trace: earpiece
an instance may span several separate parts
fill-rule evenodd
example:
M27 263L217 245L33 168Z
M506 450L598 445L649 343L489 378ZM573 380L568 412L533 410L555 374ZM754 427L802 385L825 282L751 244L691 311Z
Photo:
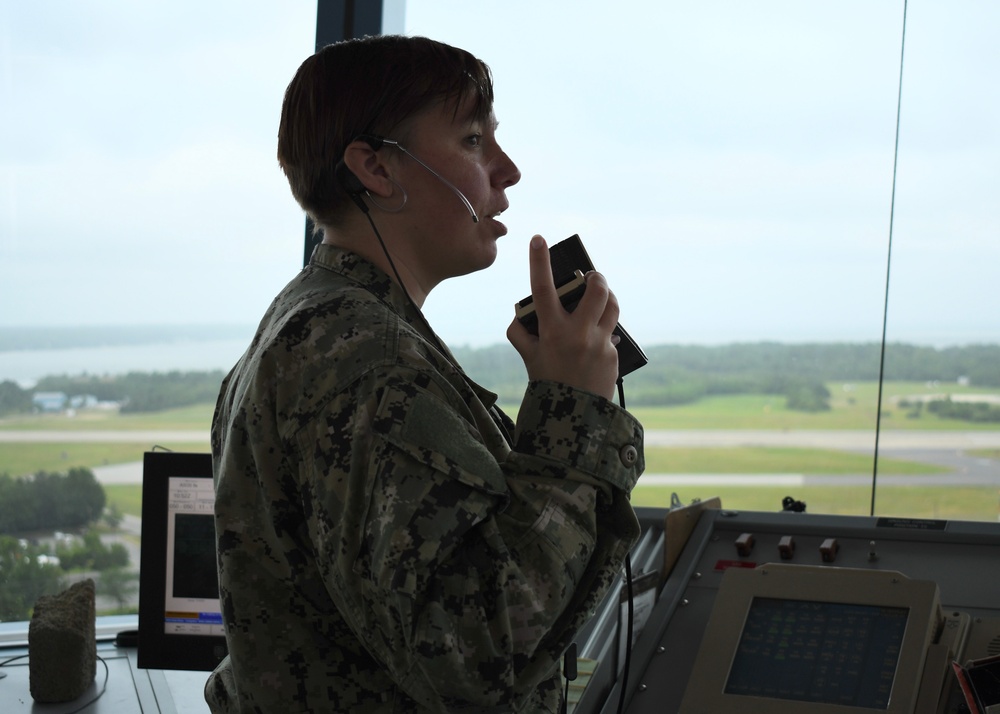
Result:
M364 213L369 213L369 208L361 196L366 192L366 188L358 178L346 165L342 158L335 167L335 178L349 196ZM358 136L355 140L365 141L376 151L382 147L384 140L380 137L364 134Z
M359 207L363 212L367 213L370 210L361 195L366 191L365 187L357 177L346 165L343 159L335 166L335 178L348 195Z

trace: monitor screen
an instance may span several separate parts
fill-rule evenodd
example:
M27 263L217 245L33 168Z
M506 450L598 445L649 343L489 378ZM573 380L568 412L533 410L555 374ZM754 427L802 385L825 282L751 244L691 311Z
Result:
M214 495L211 454L164 452L148 452L144 455L138 658L139 667L157 669L212 670L226 654L218 587L213 509Z
M753 569L731 568L724 572L685 692L679 714L712 714L729 711L752 714L911 714L916 705L927 654L943 620L936 583L910 579L895 571L769 563Z
M724 691L729 694L844 705L880 710L887 710L909 612L907 608L844 603L819 602L755 596L752 601L735 654Z

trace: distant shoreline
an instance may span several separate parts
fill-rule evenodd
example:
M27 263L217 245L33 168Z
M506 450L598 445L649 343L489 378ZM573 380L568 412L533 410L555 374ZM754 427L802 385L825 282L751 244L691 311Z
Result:
M135 346L164 345L187 342L242 340L248 344L257 329L252 324L182 324L148 325L8 326L0 326L0 354L15 352L55 350L113 348ZM793 340L762 337L758 339L742 339L701 341L693 340L666 341L644 344L644 348L679 345L684 346L722 347L738 345L773 344L790 346L797 345L874 345L875 340L832 339L828 340L804 339ZM889 343L937 349L972 346L1000 346L1000 338L988 341L967 340L945 345L933 340L894 340ZM460 341L452 341L451 348L462 350L488 350L507 343L501 341L488 345L466 346Z
M0 382L11 381L28 390L45 377L72 376L116 376L130 373L230 371L250 343L256 330L248 325L109 326L89 327L0 327ZM633 388L663 388L664 384L693 379L692 375L724 380L729 375L796 372L819 381L877 380L880 346L876 341L785 342L763 341L735 341L722 345L670 344L643 344L651 365L629 377ZM944 348L897 342L890 343L887 380L958 380L971 376L972 385L1000 387L1000 345L997 341L960 347ZM452 346L452 351L466 370L502 395L515 399L502 389L515 385L522 390L523 366L509 343L496 343L490 346ZM918 358L923 368L913 371L914 360Z
M24 389L32 388L39 380L46 377L87 375L106 376L122 375L132 372L195 372L220 370L226 372L231 369L250 343L251 336L220 339L195 339L189 336L166 341L164 337L155 342L112 345L77 346L73 347L0 351L0 382L11 380Z
M256 330L252 325L218 324L201 325L126 325L104 326L20 327L0 327L0 354L14 352L77 349L106 348L187 342L196 342L240 339L248 343Z

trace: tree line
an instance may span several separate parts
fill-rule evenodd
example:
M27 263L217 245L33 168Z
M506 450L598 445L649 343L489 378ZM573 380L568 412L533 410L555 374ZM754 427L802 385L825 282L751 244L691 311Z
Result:
M29 619L34 604L40 596L57 593L65 586L63 574L70 570L100 571L99 592L115 597L123 608L133 588L134 575L124 571L129 563L128 549L120 543L105 545L94 525L103 515L106 502L105 491L89 468L72 468L66 474L41 472L26 478L14 478L5 473L0 474L0 584L0 621ZM84 531L82 537L55 546L53 559L49 548L27 540L29 534L59 531Z
M91 470L86 468L71 468L66 474L41 472L25 478L15 478L6 473L0 473L0 535L46 529L73 529L80 528L100 518L106 504L105 492Z
M882 365L882 352L880 343L814 343L794 344L759 342L711 346L685 345L659 345L645 349L650 364L625 377L630 404L636 406L667 406L691 403L708 396L740 394L784 394L788 408L806 411L816 411L828 408L827 382L878 381ZM961 379L981 387L1000 387L1000 345L975 345L960 347L936 348L894 343L885 347L884 380L954 383ZM488 348L460 348L453 351L471 377L499 394L503 401L520 401L525 374L517 353L507 344Z
M219 369L214 371L134 372L116 376L81 375L75 376L60 375L43 377L32 389L24 389L11 380L0 382L0 416L29 413L34 409L33 394L40 392L61 392L69 396L85 395L95 397L98 401L118 403L120 413L138 413L159 411L196 404L215 403L225 373Z
M630 404L638 406L666 406L690 403L709 396L747 393L785 395L787 407L811 412L828 408L829 395L824 384L834 381L877 381L883 364L880 343L814 343L794 344L760 342L710 346L684 345L660 345L646 348L649 364L626 377ZM118 376L51 376L43 379L30 391L10 381L0 383L0 415L31 412L33 392L46 391L63 392L69 395L89 395L121 404L121 412L149 412L215 401L224 375L223 371L181 372L131 373ZM885 350L884 371L885 381L938 381L946 383L964 379L974 386L1000 387L1000 344L939 348L893 343ZM508 403L519 402L527 375L517 354L509 344L480 348L458 348L453 351L466 373Z

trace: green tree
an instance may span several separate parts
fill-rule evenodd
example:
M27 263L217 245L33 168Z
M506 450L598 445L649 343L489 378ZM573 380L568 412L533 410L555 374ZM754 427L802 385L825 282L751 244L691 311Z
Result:
M826 411L830 409L829 401L831 394L823 383L794 383L787 388L786 395L786 402L787 408L798 411L813 412Z
M23 547L17 539L10 536L0 536L0 617L0 621L20 621L29 619L33 608L39 597L59 593L63 587L60 569L54 565L38 563L40 550L31 546Z
M30 392L21 388L14 382L10 380L4 380L0 385L0 415L23 413L32 411L32 396Z
M56 553L64 570L94 570L103 571L113 568L127 567L129 560L128 549L120 543L114 543L109 546L104 545L97 530L91 529L84 534L82 544L66 547L57 548Z
M103 520L105 523L111 530L116 531L119 529L124 518L124 515L116 503L111 503L105 510L103 516Z
M114 567L103 571L97 582L97 593L114 599L118 605L119 612L124 613L128 612L129 605L138 590L137 579L137 574L122 567Z
M106 497L102 487L91 470L84 468L71 468L59 490L58 521L68 527L81 527L100 518L106 504Z
M928 410L943 418L953 419L983 423L995 423L1000 422L1000 408L984 402L953 402L950 397L943 400L936 400L929 403Z
M14 478L6 474L1 474L0 479L0 533L15 533L20 531L31 530L40 521L38 511L40 504L35 500L31 479Z
M41 471L28 478L13 478L6 474L0 475L0 533L15 533L38 529L79 528L99 519L106 503L106 497L103 489L91 470L84 468L72 468L66 475L49 473Z

